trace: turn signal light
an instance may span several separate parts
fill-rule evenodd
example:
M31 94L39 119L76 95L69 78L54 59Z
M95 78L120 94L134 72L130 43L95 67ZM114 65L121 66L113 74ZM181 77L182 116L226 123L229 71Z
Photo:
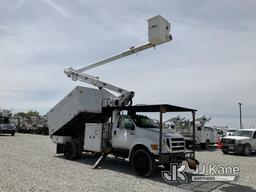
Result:
M151 148L154 150L157 150L158 148L158 144L151 144Z

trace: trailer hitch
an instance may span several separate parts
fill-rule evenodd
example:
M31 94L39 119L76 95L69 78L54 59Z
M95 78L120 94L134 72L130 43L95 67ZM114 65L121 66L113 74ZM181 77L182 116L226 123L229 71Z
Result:
M198 164L199 166L199 161L193 158L191 159L186 159L188 165L190 169L196 170L197 166Z

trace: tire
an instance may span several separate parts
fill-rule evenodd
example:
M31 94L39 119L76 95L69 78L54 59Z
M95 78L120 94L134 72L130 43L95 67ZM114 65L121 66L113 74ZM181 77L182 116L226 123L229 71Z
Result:
M248 156L251 154L251 146L249 144L245 144L243 148L243 153L242 151L243 155Z
M206 140L205 143L201 143L200 146L201 144L201 148L205 149L209 149L210 147L210 141L208 140Z
M155 160L150 152L144 149L137 149L137 150L133 152L131 159L131 164L133 171L135 171L138 175L143 177L147 177L154 173L156 167L156 163Z
M166 171L170 170L170 164L165 164L167 165L164 165L165 170L168 170Z
M77 144L73 141L69 141L65 143L64 146L64 155L66 159L71 160L77 157Z
M206 140L205 145L205 149L209 149L210 147L210 141L208 140Z
M222 150L223 154L228 154L228 151Z
M200 147L203 149L205 149L205 143L200 143Z
M15 134L15 132L12 132L11 135L14 136Z
M78 140L74 140L74 142L77 146L77 153L75 157L76 158L81 158L83 152L83 148L81 142Z

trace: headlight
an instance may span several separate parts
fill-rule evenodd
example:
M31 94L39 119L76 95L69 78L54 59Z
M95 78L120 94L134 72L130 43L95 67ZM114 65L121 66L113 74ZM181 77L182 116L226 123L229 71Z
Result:
M194 158L194 154L192 153L185 153L185 158Z

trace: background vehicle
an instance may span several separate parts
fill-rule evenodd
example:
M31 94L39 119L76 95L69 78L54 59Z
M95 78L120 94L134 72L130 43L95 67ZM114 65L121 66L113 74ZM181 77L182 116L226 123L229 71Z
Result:
M0 109L0 133L11 134L13 137L15 134L16 130L16 126L14 124L10 123L10 118L12 114L11 113L9 110Z
M195 132L195 138L196 144L201 146L201 147L205 149L209 149L211 144L215 144L221 136L218 130L211 127L205 126L206 123L210 121L211 118L208 118L203 115L202 115L195 118L195 127L196 125ZM193 130L192 121L187 119L183 117L177 116L165 121L165 126L170 127L178 133L184 136L185 137L186 145L187 148L191 148L193 144Z
M238 130L239 129L236 129L228 128L226 134L226 136L229 136L233 135L234 132Z
M54 107L47 115L48 119L49 131L53 142L57 143L57 153L63 153L67 159L73 159L81 156L83 151L103 154L95 164L93 168L97 168L104 159L109 154L119 157L128 158L134 171L141 176L148 176L153 173L156 166L160 164L168 167L171 162L181 163L183 160L190 159L190 167L194 169L197 162L194 158L194 152L185 150L185 145L184 138L180 135L162 127L162 114L166 112L192 112L193 122L195 117L195 110L171 105L146 105L132 106L133 91L129 91L102 81L95 77L88 75L82 72L90 69L121 58L172 40L169 34L170 24L159 15L148 20L149 36L149 42L143 45L137 47L133 47L126 51L88 66L77 70L70 68L63 71L73 80L77 80L91 84L100 89L95 89L78 86ZM137 114L143 112L160 112L159 126L146 116L142 116ZM107 90L120 94L119 96L115 96Z
M239 154L250 155L251 153L252 152L256 150L256 130L254 129L240 129L235 132L230 136L223 137L221 140L222 146L222 152L225 154L229 152L237 153Z

